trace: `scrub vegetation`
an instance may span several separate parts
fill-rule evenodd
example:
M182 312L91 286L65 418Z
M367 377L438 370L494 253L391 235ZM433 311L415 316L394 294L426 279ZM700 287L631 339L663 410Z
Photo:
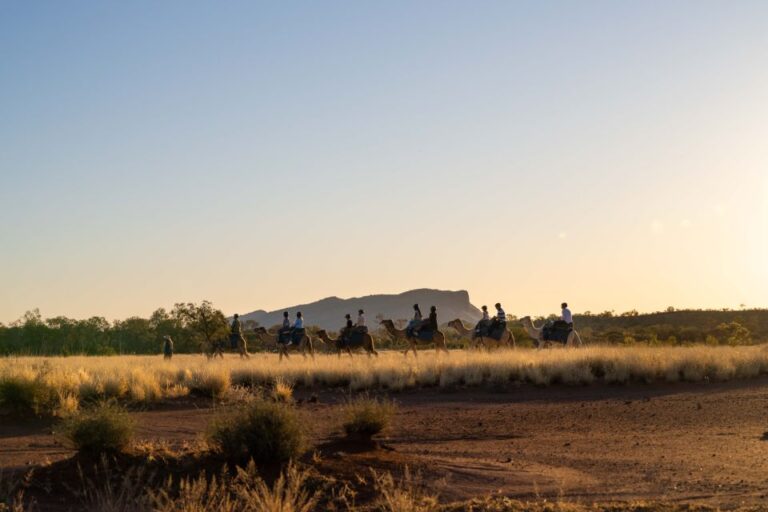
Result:
M199 355L181 355L168 362L157 356L87 357L7 357L0 360L0 412L8 414L68 415L82 405L112 399L127 403L149 403L192 394L223 399L236 388L263 388L274 400L289 401L294 389L343 388L355 391L370 390L396 391L419 388L488 387L512 387L523 384L540 386L565 385L656 383L727 381L752 378L768 373L768 346L699 346L687 347L626 347L592 346L584 349L506 350L491 353L463 350L436 357L432 349L422 350L417 358L393 351L383 352L379 358L356 357L339 358L333 355L318 355L315 359L294 357L279 364L275 354L257 354L247 361L230 354L223 360L210 361Z

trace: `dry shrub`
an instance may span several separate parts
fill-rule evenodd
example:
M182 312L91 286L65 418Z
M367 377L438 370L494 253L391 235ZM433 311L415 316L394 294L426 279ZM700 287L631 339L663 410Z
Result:
M380 433L389 426L396 407L392 401L382 399L367 397L360 397L356 399L351 400L345 405L343 410L344 418L343 428L347 435L351 437L358 437L370 439L374 435Z
M258 474L255 464L251 461L245 468L238 467L234 478L224 468L218 476L207 478L205 474L193 479L183 479L175 486L173 480L169 478L161 489L147 493L153 511L162 512L310 512L316 509L320 494L308 490L307 482L309 473L290 465L278 478L272 487L268 486ZM177 491L172 490L178 487Z
M389 473L380 474L375 471L371 470L378 497L375 505L377 510L384 512L430 512L439 510L439 504L437 498L427 492L418 475L412 475L407 465L402 478L398 481Z
M299 457L305 448L306 444L304 429L297 412L292 406L263 400L255 400L224 414L210 422L208 438L211 444L232 460L240 460L251 458L258 463L280 463Z
M126 410L114 404L102 403L91 409L85 410L67 419L63 424L62 431L64 437L78 452L93 455L118 453L124 451L132 441L134 432L134 422Z

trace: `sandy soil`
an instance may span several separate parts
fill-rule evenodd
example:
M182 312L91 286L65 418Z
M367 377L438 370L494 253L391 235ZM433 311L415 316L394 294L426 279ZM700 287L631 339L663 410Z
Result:
M700 385L552 387L546 388L521 387L497 392L485 389L421 390L391 395L399 405L393 428L383 440L386 450L350 454L329 445L339 434L338 404L346 396L341 392L327 391L320 394L318 404L305 401L299 405L317 446L322 446L324 471L368 476L368 467L396 470L406 464L419 471L424 482L446 502L495 493L522 499L550 498L587 503L637 499L703 503L725 507L764 504L768 495L768 442L762 438L768 429L768 378L744 382ZM176 446L199 439L214 411L209 400L183 399L135 414L141 439L163 441ZM17 468L62 460L72 455L52 435L50 425L40 422L10 422L6 417L0 424L0 468ZM309 393L296 392L299 399L307 398Z

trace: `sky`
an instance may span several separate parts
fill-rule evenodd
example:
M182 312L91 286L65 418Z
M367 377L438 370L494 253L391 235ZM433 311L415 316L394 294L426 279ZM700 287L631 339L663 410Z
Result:
M565 300L575 312L768 306L768 1L431 1L215 2L21 1L0 2L0 322L9 323L35 307L45 316L126 318L185 301L211 300L227 314L294 305L330 296L349 297L421 288L466 289L475 305L502 302L512 314L550 314Z

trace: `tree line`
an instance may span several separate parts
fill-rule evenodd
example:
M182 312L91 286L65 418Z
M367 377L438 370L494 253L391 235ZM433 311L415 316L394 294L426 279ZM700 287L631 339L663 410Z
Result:
M214 342L227 340L229 331L228 321L224 314L207 301L201 303L177 303L171 310L157 309L148 318L134 317L110 322L101 316L80 320L63 317L43 318L38 310L29 311L20 319L8 325L0 324L0 355L76 355L156 354L161 352L163 336L172 336L177 353L200 353ZM610 311L594 314L588 312L574 317L575 326L588 344L635 345L686 345L697 344L720 345L745 345L768 341L768 309L723 310L677 310L669 308L663 312L640 314L635 311L618 314ZM258 323L247 320L243 326L250 351L257 351L269 348L252 333ZM531 341L513 317L510 326L519 346L531 346ZM462 339L451 329L444 326L448 345L455 348L467 346L467 340ZM390 339L383 333L377 333L377 346L384 348L401 348L401 344ZM548 318L539 317L536 322L543 322ZM317 329L309 326L310 333Z

